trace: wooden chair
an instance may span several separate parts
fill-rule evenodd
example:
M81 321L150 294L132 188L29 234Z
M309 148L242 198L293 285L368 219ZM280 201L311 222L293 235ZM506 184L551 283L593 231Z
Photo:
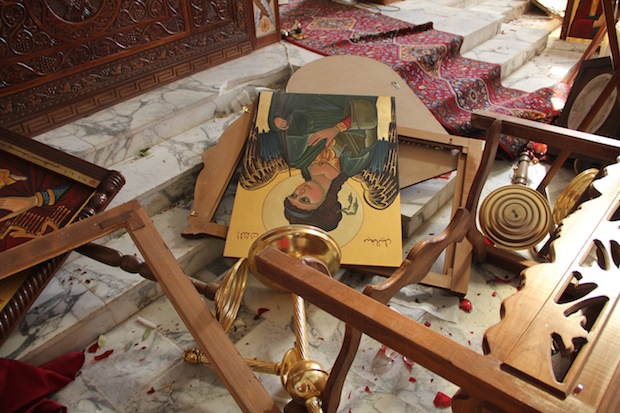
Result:
M318 273L272 249L263 250L255 259L258 271L289 290L346 322L345 338L322 395L324 411L335 412L339 403L344 382L359 346L361 335L365 333L461 387L453 402L454 411L496 411L618 411L620 399L615 390L620 384L620 355L614 346L620 336L620 311L616 306L619 294L617 283L620 261L620 248L618 242L618 207L620 200L620 163L607 167L606 174L597 184L598 196L584 204L561 223L550 247L550 262L543 264L524 259L515 253L486 244L476 225L476 212L481 191L494 159L500 134L506 134L546 143L571 153L584 154L605 164L613 163L620 154L620 141L521 119L479 112L472 119L473 124L488 131L487 141L481 165L475 178L465 206L457 210L447 228L439 235L419 242L392 276L381 283L367 286L362 294ZM484 344L485 355L481 355L389 309L385 304L404 286L419 282L448 244L465 238L472 242L474 260L491 262L501 267L525 274L525 287L503 304L501 323L486 332ZM560 166L554 164L544 181L549 182ZM586 261L594 261L593 265L586 267Z

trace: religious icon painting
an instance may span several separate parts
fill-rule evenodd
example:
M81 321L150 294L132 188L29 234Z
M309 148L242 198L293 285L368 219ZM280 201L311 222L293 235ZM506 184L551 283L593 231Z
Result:
M364 96L262 92L258 98L254 121L241 159L240 174L224 254L230 257L245 257L255 239L267 231L288 225L303 224L321 228L335 239L342 251L342 264L391 267L398 266L402 260L402 237L398 172L398 156L394 98L386 96Z
M255 48L263 47L270 44L276 43L281 40L278 5L278 0L252 0L252 14L254 25L253 35L252 40Z
M0 128L0 263L3 252L33 239L41 237L81 219L87 218L104 210L125 183L121 174L98 166L11 131ZM22 318L68 255L67 253L0 280L0 346ZM23 261L27 263L30 257L24 256Z

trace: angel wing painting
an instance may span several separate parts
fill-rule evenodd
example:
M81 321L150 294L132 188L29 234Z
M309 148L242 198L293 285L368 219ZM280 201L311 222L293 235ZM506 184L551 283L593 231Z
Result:
M238 244L251 244L252 240L266 230L289 224L304 224L318 227L330 233L339 243L343 251L343 263L350 257L351 263L384 266L397 265L402 261L397 143L394 102L393 97L384 97L262 92L259 97L254 125L250 133L242 160L238 187L226 248L234 256L242 256L246 246L235 248ZM392 264L381 262L387 249L394 251ZM350 244L351 254L345 253ZM252 225L255 220L261 225Z

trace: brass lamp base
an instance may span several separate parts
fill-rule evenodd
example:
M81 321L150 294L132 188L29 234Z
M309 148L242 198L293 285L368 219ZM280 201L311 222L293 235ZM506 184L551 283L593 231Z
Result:
M521 185L509 185L497 189L487 196L480 206L479 217L480 226L484 235L498 247L514 250L526 249L534 247L548 235L552 228L552 214L547 200L538 192L528 187Z

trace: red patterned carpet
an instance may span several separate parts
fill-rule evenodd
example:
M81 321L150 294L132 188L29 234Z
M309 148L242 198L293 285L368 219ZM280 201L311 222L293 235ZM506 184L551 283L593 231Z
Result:
M560 113L552 104L551 99L566 100L569 89L566 84L559 84L551 88L543 88L531 93L501 86L501 69L499 65L465 58L460 55L462 37L432 29L432 23L418 26L366 10L333 2L329 0L289 0L289 4L280 6L280 19L282 30L290 29L297 20L301 25L301 33L307 37L299 39L287 38L290 42L324 55L360 55L374 58L390 66L402 77L421 100L450 133L465 136L474 136L480 132L471 128L471 113L476 110L487 110L499 113L548 122ZM501 145L506 154L512 157L519 153L525 142L504 136Z

